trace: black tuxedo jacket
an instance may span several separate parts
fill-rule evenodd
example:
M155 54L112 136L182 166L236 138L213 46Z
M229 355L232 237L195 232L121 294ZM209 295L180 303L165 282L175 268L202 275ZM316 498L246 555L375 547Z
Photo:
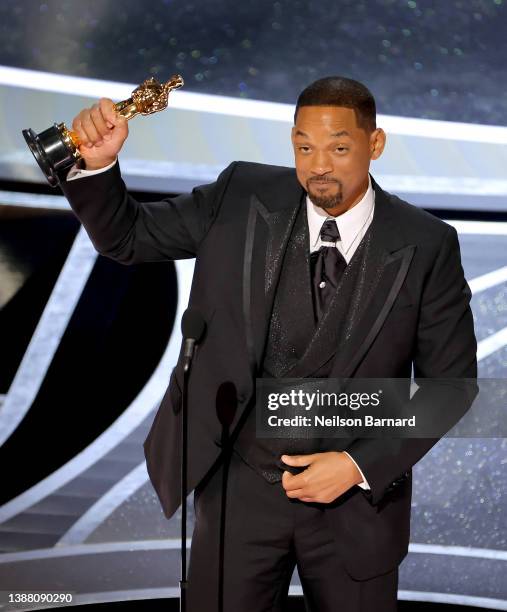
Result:
M304 192L293 169L238 161L228 166L212 184L196 187L191 193L141 205L127 192L118 163L108 171L62 184L62 190L99 253L127 265L142 262L196 258L189 304L202 312L207 324L206 334L197 349L190 378L188 403L189 433L189 492L198 484L219 458L221 429L215 408L217 390L222 383L230 380L237 389L239 406L230 430L234 432L246 407L254 397L255 379L261 363L276 286L286 245ZM377 279L374 290L362 299L361 310L344 344L321 343L310 349L290 377L309 376L328 360L332 360L331 376L375 378L410 378L412 365L416 378L475 378L477 373L476 344L470 307L470 290L464 278L456 230L439 219L382 190L372 177L376 206L371 228L373 245L368 265ZM408 550L413 465L438 441L433 439L375 439L335 440L335 450L347 450L360 466L372 489L366 494L356 486L327 506L324 514L335 535L347 570L355 579L366 579L389 571L402 561ZM182 351L144 445L149 475L166 517L170 519L180 504L180 449ZM412 401L423 398L423 386Z

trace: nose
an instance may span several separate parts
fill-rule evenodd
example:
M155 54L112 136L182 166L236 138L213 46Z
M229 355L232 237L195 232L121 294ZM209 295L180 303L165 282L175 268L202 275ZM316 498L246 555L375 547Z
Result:
M318 152L318 150L313 157L312 164L310 172L315 176L322 176L328 173L332 172L332 166L330 158L327 152L322 151Z

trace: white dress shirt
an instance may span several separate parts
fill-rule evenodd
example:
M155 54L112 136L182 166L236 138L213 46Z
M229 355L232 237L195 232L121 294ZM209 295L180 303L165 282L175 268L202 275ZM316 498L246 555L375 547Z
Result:
M368 187L362 199L348 211L336 217L328 215L325 210L314 205L309 197L306 197L307 213L311 252L319 249L321 245L330 244L320 240L320 231L323 224L329 218L336 222L341 239L336 242L336 246L348 264L370 224L373 218L374 208L374 192L372 188L370 176L368 174Z
M88 170L79 168L76 163L72 166L67 175L66 180L68 181L103 172L113 167L117 160L115 157L115 160L110 164L102 168L94 170Z
M307 194L306 198L307 214L311 252L319 249L321 245L330 244L321 240L320 231L323 224L327 219L334 219L337 225L341 239L336 242L336 246L343 256L348 264L371 222L373 218L375 194L372 188L370 176L368 174L368 188L361 200L354 206L344 213L336 217L328 215L325 210L314 205ZM110 164L102 168L95 170L80 169L75 165L70 169L66 181L73 180L106 171L116 164L116 159ZM344 451L354 463L359 471L364 481L357 485L366 490L371 489L361 470L350 454Z

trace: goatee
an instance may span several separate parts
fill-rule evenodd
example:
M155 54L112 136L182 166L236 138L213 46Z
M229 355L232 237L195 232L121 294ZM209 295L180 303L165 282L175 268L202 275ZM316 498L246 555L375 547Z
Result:
M308 179L306 184L307 192L313 204L318 207L324 209L332 209L341 204L343 198L342 185L340 181L334 180L323 181L329 183L333 183L337 185L338 189L337 193L333 195L326 195L313 192L310 188L313 182L311 179Z

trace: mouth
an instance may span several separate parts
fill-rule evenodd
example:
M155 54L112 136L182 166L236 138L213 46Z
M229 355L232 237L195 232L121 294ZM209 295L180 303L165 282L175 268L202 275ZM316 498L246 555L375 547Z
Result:
M316 185L320 187L325 186L336 185L336 182L334 181L326 181L312 180L311 182L310 180L310 185Z

